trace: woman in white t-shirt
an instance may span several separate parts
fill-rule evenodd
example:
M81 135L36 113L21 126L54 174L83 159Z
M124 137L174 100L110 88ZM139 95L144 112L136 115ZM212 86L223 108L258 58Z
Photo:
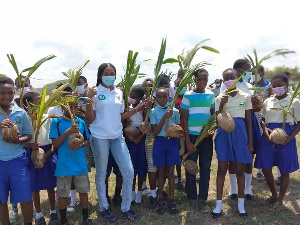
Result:
M116 79L116 69L111 63L103 63L98 67L97 82L96 87L90 88L86 95L93 100L94 105L90 103L87 103L86 108L86 120L90 125L90 130L92 135L91 144L95 160L96 174L95 178L101 216L110 222L116 221L115 215L109 210L109 206L106 195L106 186L105 182L109 153L110 150L121 172L123 179L123 185L121 209L123 218L133 220L138 220L139 216L134 213L130 208L131 204L131 192L134 174L133 168L129 152L124 139L122 129L122 125L121 121L128 118L145 107L145 103L141 104L134 109L128 112L124 112L123 92L113 85Z

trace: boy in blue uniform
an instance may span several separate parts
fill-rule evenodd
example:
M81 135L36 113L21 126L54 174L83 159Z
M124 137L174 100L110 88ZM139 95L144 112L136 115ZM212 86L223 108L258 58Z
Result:
M49 136L53 141L53 147L58 149L59 156L57 161L55 175L57 178L57 190L59 197L59 204L61 220L62 225L69 225L66 215L67 207L67 198L70 192L72 178L74 179L75 187L80 197L80 202L82 209L82 224L91 225L94 223L88 218L88 193L90 189L87 166L84 151L85 151L84 147L89 144L89 140L90 136L86 125L83 119L76 117L75 116L76 124L72 125L71 118L68 110L64 109L64 114L65 118L55 118L52 122ZM68 141L70 134L80 132L84 137L83 145L79 149L71 150L68 145ZM78 103L69 103L74 113L74 109L79 110Z
M174 199L175 180L174 171L174 166L181 165L181 162L178 149L178 144L179 140L177 139L167 138L165 130L166 122L169 118L169 125L176 124L180 124L180 119L179 112L176 108L170 109L168 105L169 97L169 92L167 88L158 88L156 92L156 98L157 106L151 110L150 115L150 122L152 126L153 135L155 136L155 140L153 146L153 162L154 166L158 167L158 196L159 198L157 212L159 214L164 214L166 208L166 204L165 200L163 196L163 188L166 175L168 178L170 199L168 203L170 214L174 214L178 213Z
M20 202L24 219L25 225L32 224L33 211L32 198L30 183L30 178L28 164L29 166L29 160L22 145L32 139L32 130L27 113L13 102L14 96L14 84L13 80L7 77L0 77L0 105L1 109L0 118L0 129L7 128L17 125L18 127L19 135L17 138L4 141L2 136L2 132L0 132L0 216L0 224L4 225L9 224L9 217L7 204L8 196L9 194L11 203L18 203Z

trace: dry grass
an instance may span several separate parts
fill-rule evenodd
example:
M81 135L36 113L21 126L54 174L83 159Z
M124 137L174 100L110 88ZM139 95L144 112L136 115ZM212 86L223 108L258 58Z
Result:
M176 201L180 211L179 215L170 215L167 213L163 216L157 214L147 209L148 201L147 197L143 197L143 203L139 206L133 206L132 209L141 216L141 220L138 222L125 221L121 219L120 207L112 204L112 209L119 219L115 224L202 224L300 224L300 181L299 170L291 174L290 184L285 198L284 199L284 209L276 214L270 211L271 206L262 201L270 195L268 187L264 181L257 182L254 178L252 184L255 197L253 200L247 201L245 203L245 207L248 213L248 218L240 218L236 212L237 206L237 201L234 201L228 198L227 194L229 191L229 183L227 177L225 184L223 209L224 215L218 219L212 219L209 213L193 212L189 210L188 202L185 193L177 191L176 194ZM91 189L89 196L90 205L89 209L91 218L93 219L95 224L106 224L99 214L97 200L96 190L94 181L95 169L90 173ZM216 178L217 162L215 155L213 157L208 203L212 210L215 206L216 190L215 182ZM81 210L79 206L74 214L68 213L68 217L70 224L81 224ZM46 196L46 192L42 191L42 207L45 217L49 218L49 205ZM112 176L110 182L110 196L113 196L114 192L114 176ZM298 135L297 139L298 149L300 146L300 135ZM252 174L256 175L256 168ZM17 224L21 224L21 220L19 219ZM298 155L300 155L300 150L298 150ZM274 170L274 174L277 174L276 170Z

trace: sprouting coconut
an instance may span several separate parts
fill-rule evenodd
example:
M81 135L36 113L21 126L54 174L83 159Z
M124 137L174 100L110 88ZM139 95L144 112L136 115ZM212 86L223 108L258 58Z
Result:
M2 129L2 137L4 141L15 140L19 135L18 129L17 125L14 125L8 128L7 127ZM8 119L8 116L7 115L1 107L0 106L0 110L2 114L3 114L6 119Z
M144 121L140 124L139 129L140 129L142 133L146 134L150 134L152 132L152 128L150 123L146 120Z
M43 149L39 148L37 149L39 150L32 150L31 157L32 162L35 168L39 169L43 167L45 162L45 153Z
M135 127L134 127L129 126L125 128L124 131L124 135L127 139L131 141L135 141L138 136L140 135L140 131Z
M184 164L185 168L190 174L197 175L198 171L199 171L197 163L191 160L186 160Z
M235 122L228 112L224 111L223 111L217 115L217 122L220 128L229 133L234 131L235 129Z
M184 131L179 125L175 124L174 124L170 126L169 125L169 119L167 119L165 131L166 131L166 135L171 138L178 138L182 137L182 136L184 132Z
M279 145L284 144L288 137L288 136L284 129L280 128L277 128L273 130L272 131L270 134L270 140L274 143Z
M264 105L263 100L264 99L260 98L262 97L256 94L254 94L251 98L252 106L255 111L260 111L262 109Z

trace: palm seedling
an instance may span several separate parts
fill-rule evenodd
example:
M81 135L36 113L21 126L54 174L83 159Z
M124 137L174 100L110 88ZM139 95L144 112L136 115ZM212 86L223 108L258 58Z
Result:
M255 75L254 86L257 87L258 77L258 71L260 66L264 61L269 59L272 57L276 56L280 56L280 55L284 57L288 54L294 53L296 52L286 49L277 49L268 54L261 59L259 61L258 56L256 49L254 47L253 51L254 57L253 59L248 53L247 56L248 57L244 57L251 65L254 71ZM260 111L263 107L263 99L255 91L254 94L251 99L252 99L253 110L254 109Z
M282 128L277 128L273 130L270 134L270 139L273 143L278 144L284 144L287 139L288 136L286 132L285 131L285 125L287 118L288 114L289 115L295 119L296 122L296 119L294 115L294 112L291 112L290 109L295 99L300 93L300 83L299 81L295 89L292 94L290 99L289 104L287 107L285 107L278 101L280 108L271 108L271 110L281 110L283 113L283 119Z
M7 54L8 59L10 63L14 69L17 75L18 81L21 87L20 98L20 107L23 108L23 102L24 88L26 84L29 80L32 75L41 65L47 61L52 59L56 57L57 56L51 55L47 56L42 58L36 62L33 66L26 68L20 72L19 71L16 61L13 55L14 54ZM26 73L27 71L27 74L25 78L23 83L22 84L22 79L23 73Z

